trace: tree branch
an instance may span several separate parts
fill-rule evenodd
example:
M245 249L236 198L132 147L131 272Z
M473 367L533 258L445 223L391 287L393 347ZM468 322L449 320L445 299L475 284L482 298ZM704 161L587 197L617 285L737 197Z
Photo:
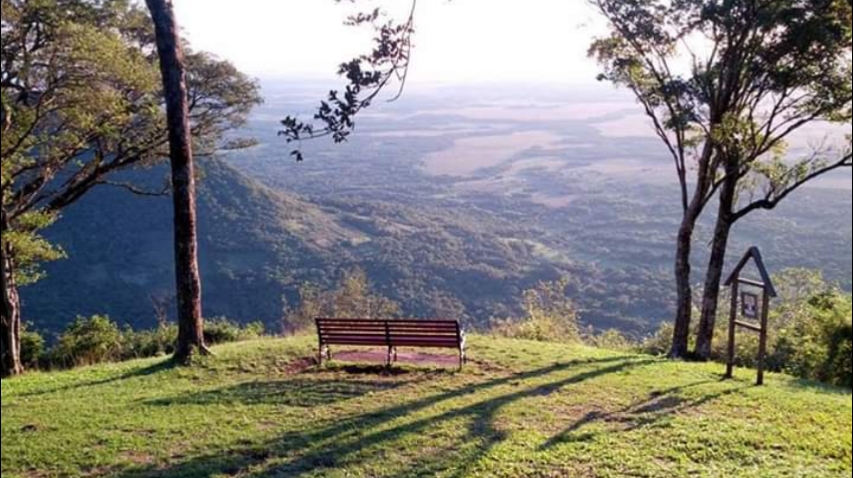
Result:
M349 18L346 24L352 26L372 23L376 34L374 50L369 54L363 55L341 65L338 73L348 79L349 83L343 93L334 90L330 92L326 101L323 101L312 119L321 123L321 128L288 116L282 122L283 129L278 134L286 138L287 143L300 142L304 140L312 140L330 136L338 143L345 142L355 127L354 119L376 99L395 78L400 82L400 88L389 101L395 101L402 96L408 77L412 47L412 39L418 0L411 0L411 7L407 21L397 26L390 22L382 25L376 23L381 13L379 8L368 14L360 14ZM301 149L297 148L290 153L300 162L304 159ZM365 71L365 66L371 69Z
M97 185L115 187L123 189L135 195L147 197L165 197L170 195L171 191L171 186L167 184L161 191L150 191L144 190L130 183L124 182L115 182L104 180L97 182Z
M774 187L766 194L764 199L753 202L739 211L734 216L734 222L738 221L756 210L773 210L786 198L810 182L829 173L840 169L853 167L851 161L852 155L848 153L846 157L832 164L818 169L807 175L790 185L780 192Z

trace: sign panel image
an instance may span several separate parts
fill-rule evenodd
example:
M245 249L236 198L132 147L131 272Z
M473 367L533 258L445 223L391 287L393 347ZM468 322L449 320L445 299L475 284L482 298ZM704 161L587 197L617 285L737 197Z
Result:
M742 315L746 318L756 320L759 318L759 295L752 293L744 292L741 299L742 307Z

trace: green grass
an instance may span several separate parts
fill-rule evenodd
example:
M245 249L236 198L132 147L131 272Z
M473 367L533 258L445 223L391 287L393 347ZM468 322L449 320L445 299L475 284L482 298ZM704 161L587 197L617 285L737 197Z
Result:
M407 367L387 376L374 367L333 364L324 369L299 367L313 352L310 338L261 341L223 346L196 368L172 369L162 360L148 360L54 374L36 374L2 383L2 478L110 476L121 478L172 477L315 477L319 478L496 477L658 477L662 478L727 477L850 477L851 471L851 393L772 375L766 388L753 387L754 373L742 370L735 381L720 381L721 366L683 364L580 347L474 338L470 352L475 363L462 372Z

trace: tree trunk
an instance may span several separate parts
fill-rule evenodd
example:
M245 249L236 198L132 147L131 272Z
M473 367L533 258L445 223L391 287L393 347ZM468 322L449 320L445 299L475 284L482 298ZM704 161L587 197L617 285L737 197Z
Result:
M0 355L2 355L2 369L0 375L4 378L23 374L23 366L21 362L21 309L19 296L13 273L14 269L9 244L3 243L0 247L0 253L2 264L2 273L0 277L2 281L2 301L0 301L0 314L2 318L2 337L0 341ZM4 211L2 221L2 235L6 235L8 227Z
M711 358L720 295L726 256L730 235L734 222L734 212L737 190L737 168L727 167L727 177L732 178L724 183L720 193L720 204L703 294L702 310L698 333L695 353L697 358L706 361Z
M693 308L693 298L691 280L692 269L691 264L692 243L696 220L695 214L685 214L678 236L675 268L677 295L677 308L672 346L669 357L673 359L681 359L686 358L689 352L689 341Z
M691 262L693 239L697 223L706 206L706 197L711 189L713 181L712 166L712 161L715 150L714 143L710 140L705 143L702 154L698 162L698 174L692 201L686 204L682 221L678 234L675 267L677 299L677 307L672 346L669 356L672 359L684 359L689 357L689 343L693 314L692 266ZM686 193L688 186L683 178L682 185ZM716 120L712 124L718 124Z
M195 180L186 76L180 38L171 0L146 0L154 23L168 119L173 192L176 275L179 334L175 357L178 362L187 362L195 352L208 353L204 340L201 301L201 285L197 254L196 205Z

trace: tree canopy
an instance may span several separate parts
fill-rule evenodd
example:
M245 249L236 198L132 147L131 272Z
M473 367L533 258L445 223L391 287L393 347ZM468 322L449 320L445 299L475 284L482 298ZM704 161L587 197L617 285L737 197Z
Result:
M165 117L150 21L143 11L126 1L44 0L35 1L3 0L2 35L2 177L3 211L18 236L8 236L32 256L17 258L22 265L38 259L55 258L59 252L31 234L55 220L57 213L97 185L133 187L111 181L111 174L124 168L150 165L168 155ZM190 52L187 56L194 136L202 153L210 153L223 146L223 133L242 124L251 108L260 102L257 84L229 64L205 53Z
M843 0L591 0L610 24L610 35L594 41L589 53L604 67L600 79L630 88L653 124L656 133L672 155L681 190L679 200L684 211L676 262L679 302L672 356L685 355L692 313L690 253L696 222L714 198L719 197L720 207L706 286L702 329L712 334L720 277L731 225L756 210L773 208L805 184L832 171L851 166L851 134L825 141L800 158L788 147L792 136L807 126L818 123L851 124L851 3ZM700 354L710 351L707 344L700 346Z
M20 354L21 313L17 287L39 279L38 264L61 257L63 252L44 240L38 233L56 220L60 212L97 186L119 186L141 194L159 194L113 180L114 173L127 168L148 166L168 156L168 133L162 88L159 78L153 26L145 11L130 0L2 0L2 35L0 91L2 185L2 276L3 376L21 373ZM207 54L189 52L186 57L191 128L198 152L211 153L222 147L244 146L247 142L223 143L225 132L241 125L252 108L261 102L258 84L235 69L232 65Z

